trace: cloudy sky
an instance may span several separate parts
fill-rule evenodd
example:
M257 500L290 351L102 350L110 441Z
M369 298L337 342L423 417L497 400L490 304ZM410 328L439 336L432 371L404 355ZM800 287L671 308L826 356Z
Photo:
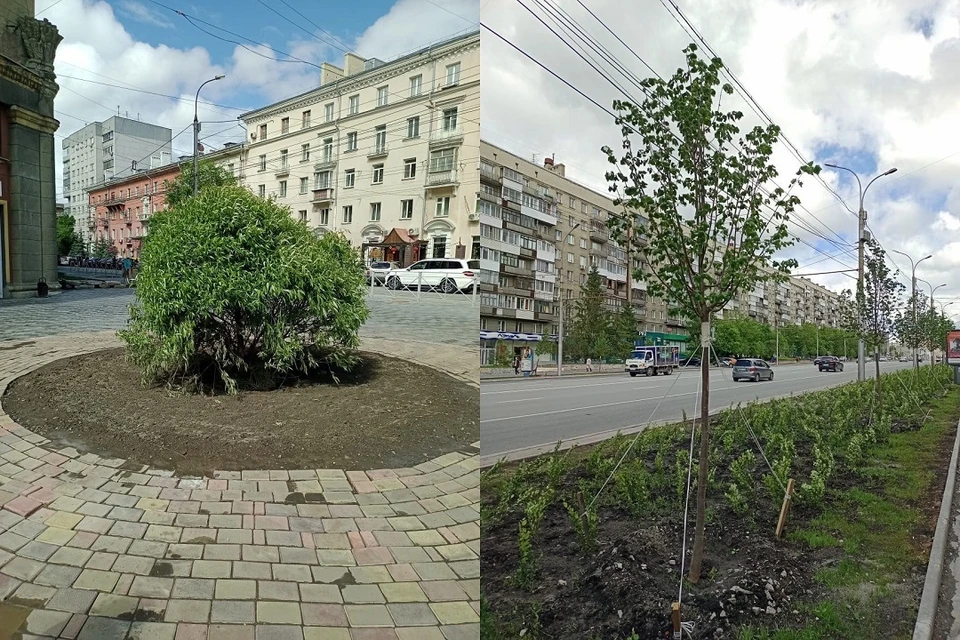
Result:
M704 48L677 11L676 6L806 160L849 166L866 181L894 166L898 173L878 180L867 192L868 224L886 251L901 250L916 259L933 254L916 268L918 276L936 285L948 283L936 293L937 300L957 302L946 310L960 318L960 156L960 0L874 0L865 3L846 0L615 0L484 0L480 21L608 109L625 95L604 79L604 74L634 96L640 91L616 70L618 64L640 79L656 73L667 78L683 63L682 49L692 41ZM486 29L482 30L482 135L486 140L527 157L555 154L575 179L605 191L603 145L619 146L620 134L611 117ZM797 274L856 268L856 216L842 206L832 189L855 211L859 197L854 177L823 168L823 183L808 179L799 194L804 207L791 231L804 240L787 253L802 265ZM773 156L784 185L802 162L783 143ZM739 93L724 104L744 112L744 129L763 121ZM856 282L842 273L811 278L835 290L852 287ZM608 49L614 61L605 61L573 32ZM560 40L561 36L603 71L599 74ZM892 261L910 275L910 260L891 252ZM557 32L552 33L530 11Z
M236 118L244 112L305 91L318 85L320 63L327 61L342 66L345 51L387 60L477 27L479 0L364 0L360 2L323 2L310 0L53 0L36 0L37 17L55 23L64 39L57 51L55 67L61 89L55 100L55 115L61 124L57 135L57 185L61 185L62 139L89 123L104 120L117 113L170 128L174 136L174 157L191 153L194 93L202 82L222 73L227 78L203 87L199 116L203 125L201 138L208 149L220 148L225 141L241 141L245 135Z

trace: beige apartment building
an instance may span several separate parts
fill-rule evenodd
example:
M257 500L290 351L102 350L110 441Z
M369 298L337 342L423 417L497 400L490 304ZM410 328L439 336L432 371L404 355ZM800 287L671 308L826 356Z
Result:
M476 207L479 188L479 148L480 32L472 32L386 62L346 53L343 67L323 63L318 88L240 116L248 132L244 145L218 155L217 162L232 170L242 184L263 197L272 197L318 233L341 232L370 259L394 260L405 265L425 257L476 258L480 252L479 217Z

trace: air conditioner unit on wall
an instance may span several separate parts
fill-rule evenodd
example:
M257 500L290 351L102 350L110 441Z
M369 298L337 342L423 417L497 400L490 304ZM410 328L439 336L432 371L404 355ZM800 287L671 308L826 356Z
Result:
M477 221L481 218L480 217L479 213L473 213L468 216L469 221Z
M409 228L408 230L408 234L411 235L419 235L419 228Z

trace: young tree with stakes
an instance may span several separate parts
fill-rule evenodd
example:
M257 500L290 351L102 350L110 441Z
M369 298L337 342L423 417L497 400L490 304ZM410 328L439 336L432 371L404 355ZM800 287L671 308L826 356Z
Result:
M615 100L616 124L621 127L623 156L619 158L609 146L602 149L614 167L606 176L617 205L624 205L629 215L611 220L611 230L619 241L628 225L651 238L643 252L650 272L635 275L648 281L648 295L675 300L686 316L700 320L703 340L701 425L697 487L695 539L689 574L691 582L699 581L704 550L709 446L710 318L742 292L751 290L762 281L785 281L795 260L775 261L774 254L792 244L786 222L800 201L791 191L803 174L817 174L821 168L812 164L803 165L786 188L764 189L779 174L770 159L781 132L778 126L756 127L741 137L738 123L743 117L742 111L721 111L720 97L734 93L731 84L720 82L721 59L701 60L693 43L684 50L687 64L668 79L650 78L641 82L646 98L640 105Z
M919 349L924 344L924 328L923 313L927 303L927 298L921 291L915 290L912 296L908 298L905 305L896 318L894 324L894 332L899 342L906 347L912 350L911 357L915 354L915 350ZM914 368L918 367L918 358L911 364Z
M609 350L610 317L604 306L604 288L603 281L595 265L590 271L585 282L581 287L580 297L575 306L576 313L569 339L569 343L565 343L565 350L577 359L591 358L598 360L606 356Z
M863 340L867 348L873 348L876 371L875 385L878 401L881 393L880 362L880 348L888 341L895 331L897 311L900 305L900 296L905 287L891 273L885 261L885 253L876 241L872 239L866 242L864 281L863 291L853 295L850 290L844 290L841 294L841 303L843 307L842 320L844 327Z

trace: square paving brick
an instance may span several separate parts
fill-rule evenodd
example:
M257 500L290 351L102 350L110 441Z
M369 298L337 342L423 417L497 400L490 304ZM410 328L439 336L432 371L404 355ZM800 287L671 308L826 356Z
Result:
M256 627L256 640L303 640L303 632L301 628L296 626L264 624L262 625L258 624Z
M284 564L273 564L273 579L279 581L308 582L312 582L312 574L309 566L304 565Z
M450 625L473 623L479 622L479 617L476 611L466 602L442 602L440 603L432 603L429 605L435 615L441 624Z
M77 589L89 589L107 592L113 591L121 574L114 572L110 572L88 569L84 569L72 586Z
M344 549L317 549L318 560L320 565L327 566L356 566L356 561L350 550Z
M172 598L191 599L214 599L215 581L211 579L177 578L175 581L172 593Z
M155 559L136 556L124 555L118 557L112 569L116 572L139 575L149 575L155 563Z
M387 605L388 610L397 626L427 626L436 625L438 621L435 615L427 604L419 603L392 603Z
M128 640L174 640L177 630L177 625L172 623L147 622L135 621L130 628Z
M266 530L266 544L273 546L279 546L302 547L302 538L299 532L289 531L280 531Z
M276 602L262 601L257 603L257 621L261 623L286 624L301 624L302 620L300 606L297 602Z
M130 555L153 558L163 558L168 547L168 543L156 541L147 541L138 539L133 541L130 546L127 553Z
M49 559L49 563L66 565L78 567L83 567L93 554L91 550L68 547L61 547Z
M342 603L343 601L339 587L333 584L300 584L299 587L302 602L325 603Z
M99 551L93 554L93 555L84 566L87 568L103 570L110 570L118 557L118 554Z
M260 600L299 601L299 591L297 583L286 582L258 581L258 592Z
M280 562L280 555L277 547L256 546L244 545L241 551L243 560L253 562L264 562L275 563Z
M203 557L204 545L196 544L170 544L166 552L166 557L171 558L194 559L199 559Z
M85 516L74 528L78 531L85 531L100 534L106 534L114 525L115 521L97 516Z
M377 583L392 582L393 580L391 575L385 566L367 566L363 567L349 567L349 571L357 584L370 584Z
M302 603L301 608L304 625L327 627L347 627L348 621L342 604Z
M221 579L216 581L215 594L215 598L222 600L256 600L257 586L255 580L235 579Z
M86 621L77 639L78 640L125 640L132 622L100 617L96 617L90 616Z
M420 575L422 580L426 581L435 580L457 580L457 575L446 563L413 563L412 565L415 571Z
M252 626L244 626L232 624L213 624L209 626L207 640L255 640L256 629Z
M87 613L97 596L97 593L92 591L66 588L58 589L58 590L45 606L49 609L74 613Z
M221 544L231 544L250 545L252 542L252 530L234 529L222 529L217 532L217 542Z
M19 496L3 505L4 509L21 516L26 517L41 507L43 505L39 501L23 496Z
M5 574L18 579L29 581L36 577L42 570L45 566L43 563L26 558L22 558L16 557L5 565L2 570Z
M110 535L114 536L137 539L142 538L149 525L140 523L117 521L112 526L109 531Z
M369 604L348 604L344 606L347 617L351 626L356 627L394 627L394 622L385 605Z
M256 622L255 602L249 601L214 600L212 604L211 613L211 622L243 624L252 624Z
M379 587L388 603L423 602L428 602L428 597L417 583L403 582L405 583L392 583L380 584Z
M73 584L81 573L81 568L59 565L47 565L34 580L38 584L57 587L67 587Z
M163 599L170 598L174 580L170 578L136 576L128 593L131 596Z
M399 628L395 630L397 634L398 640L450 640L444 636L439 628L411 628ZM474 635L464 640L477 640L479 637L479 631L475 631Z
M143 536L144 540L158 541L160 542L175 543L179 541L183 530L179 527L155 524L150 524Z
M205 623L208 621L211 605L210 601L204 600L185 600L171 599L168 603L165 615L165 621L170 622L182 622Z
M203 558L206 560L220 560L239 561L241 556L241 549L240 545L219 544L208 544L204 545Z
M304 640L351 640L356 636L351 636L351 631L345 628L323 627L304 627L303 631L304 635ZM419 638L416 640L428 640L425 638ZM440 640L444 640L441 635Z
M54 588L36 585L31 583L22 583L10 598L11 603L34 607L39 603L45 603L55 595L56 591Z
M286 547L279 548L280 556L280 561L285 564L292 564L315 565L317 562L316 550L312 549Z
M47 526L43 524L29 520L24 520L9 529L10 531L28 538L32 540L45 530Z
M137 609L138 598L132 597L100 593L97 597L90 610L90 614L94 616L100 616L114 618L122 618L126 617L132 620L132 614Z
M231 563L228 561L219 561L197 560L193 563L192 577L199 578L229 578L231 575Z
M57 611L33 610L28 616L22 629L28 633L43 636L57 637L62 631L73 614Z
M0 549L1 549L11 552L15 552L26 544L31 540L23 536L22 536L9 531L0 534Z
M247 579L270 580L272 577L272 569L270 564L266 563L237 561L233 563L233 578Z
M18 555L40 561L45 561L60 548L52 544L32 540L18 551Z
M35 541L61 546L65 545L77 534L74 531L57 527L49 527L37 537Z
M344 602L355 604L383 603L386 601L382 593L377 585L345 585L342 590Z

